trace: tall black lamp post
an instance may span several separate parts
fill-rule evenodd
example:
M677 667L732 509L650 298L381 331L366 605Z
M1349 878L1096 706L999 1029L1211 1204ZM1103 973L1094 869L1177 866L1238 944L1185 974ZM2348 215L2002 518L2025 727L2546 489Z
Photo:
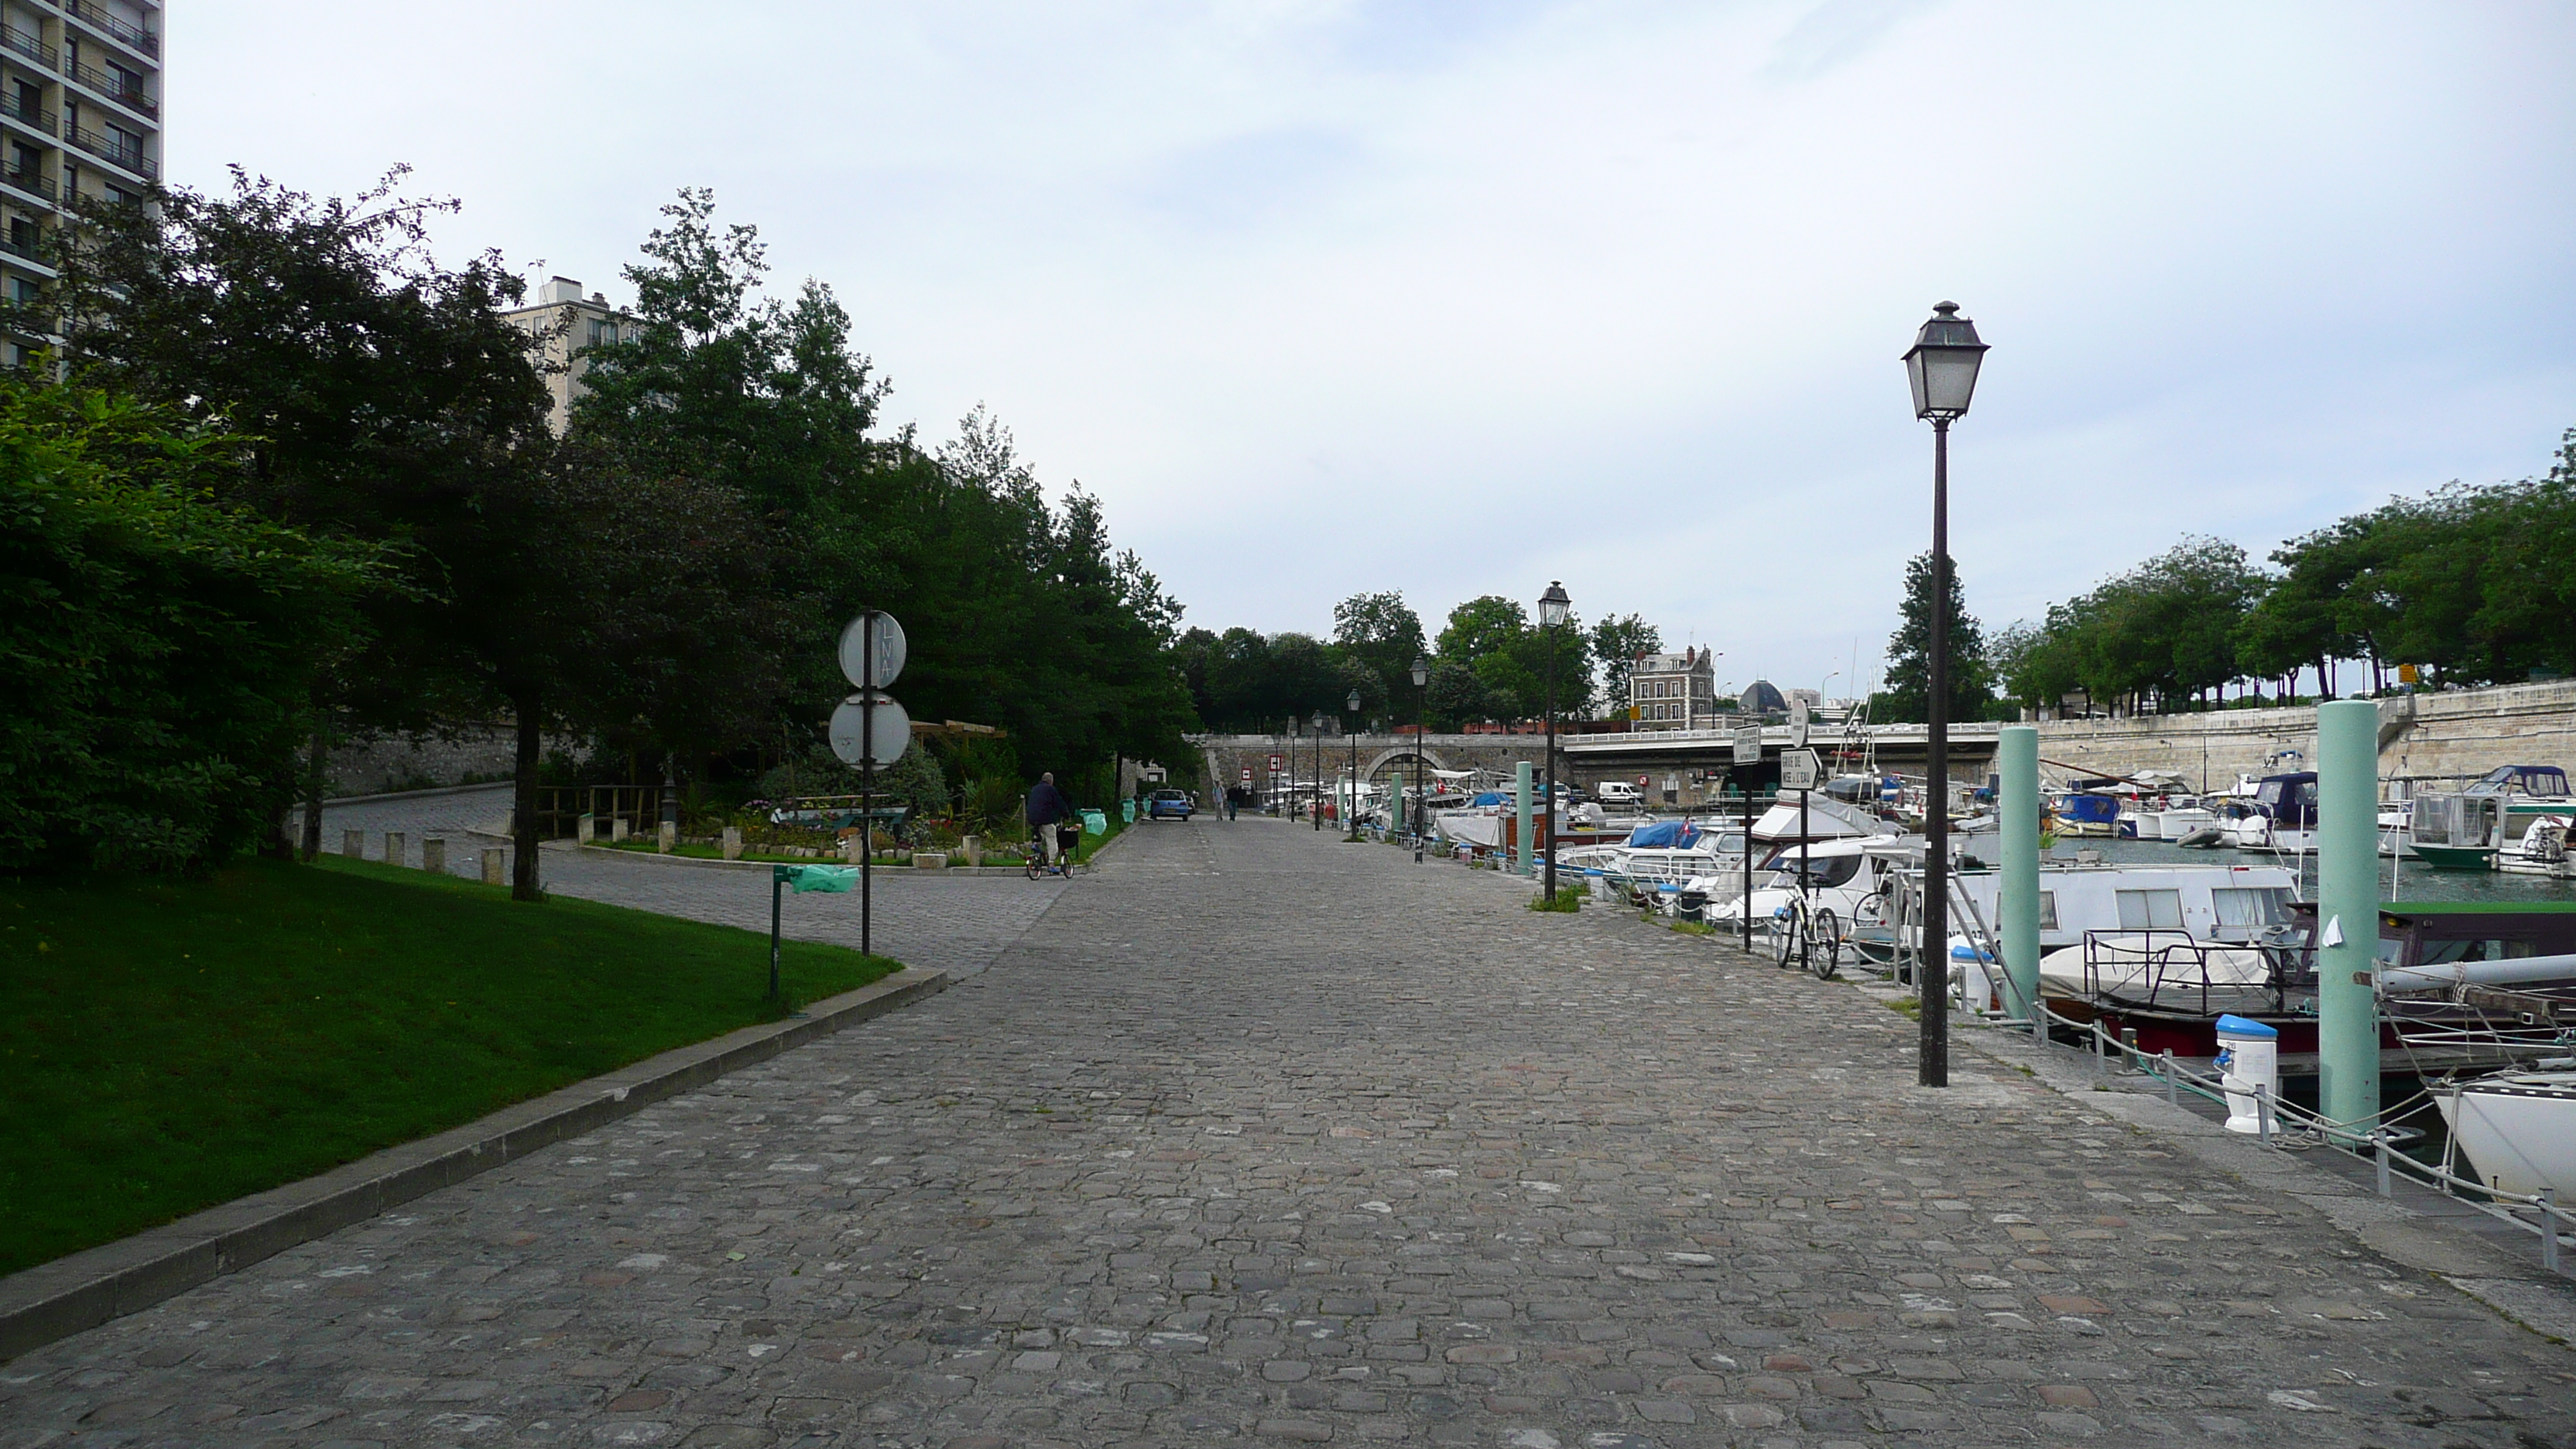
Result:
M1978 338L1971 320L1958 316L1955 302L1939 302L1904 358L1916 414L1933 425L1935 437L1932 519L1932 579L1928 647L1927 843L1921 951L1918 956L1917 981L1921 1002L1918 1084L1947 1086L1948 870L1948 672L1946 628L1950 588L1950 562L1947 551L1947 436L1951 422L1968 412L1985 345Z
M1293 821L1294 808L1294 779L1300 740L1302 736L1302 721L1297 717L1291 716L1289 720L1290 728L1288 740L1287 773L1287 785L1280 797L1279 814L1282 819Z
M1349 841L1359 841L1359 787L1356 756L1357 730L1352 730L1347 734L1350 781L1348 801L1345 807L1347 834ZM1356 717L1361 708L1362 698L1358 689L1352 689L1346 699L1347 714Z
M1423 864L1427 831L1427 797L1424 780L1424 758L1427 699L1427 683L1431 669L1427 658L1418 655L1411 665L1411 678L1417 692L1415 770L1415 795L1411 820L1416 848L1415 863Z
M1538 831L1543 865L1543 896L1552 906L1557 892L1553 842L1557 794L1554 783L1555 698L1554 681L1557 646L1556 631L1566 622L1570 612L1570 599L1558 581L1553 581L1539 599L1539 618L1546 646L1545 802L1548 814Z

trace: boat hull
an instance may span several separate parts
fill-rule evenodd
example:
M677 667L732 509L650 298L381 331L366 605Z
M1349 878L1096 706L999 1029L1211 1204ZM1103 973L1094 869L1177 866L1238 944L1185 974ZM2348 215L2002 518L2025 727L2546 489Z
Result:
M2547 1074L2564 1080L2545 1086L2523 1086L2507 1081L2474 1081L2434 1093L2435 1099L2453 1138L2481 1180L2496 1191L2530 1195L2545 1188L2564 1192L2576 1187L2576 1075Z
M2496 851L2493 846L2454 846L2429 844L2418 841L2411 848L2416 858L2431 868L2447 870L2490 870Z

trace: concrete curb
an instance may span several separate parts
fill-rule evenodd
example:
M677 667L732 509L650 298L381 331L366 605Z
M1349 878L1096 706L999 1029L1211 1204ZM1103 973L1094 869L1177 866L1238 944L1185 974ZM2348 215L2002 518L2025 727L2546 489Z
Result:
M829 858L802 859L790 861L764 861L711 859L653 852L622 850L609 846L550 841L544 843L546 848L599 853L603 858L644 860L667 864L735 871L766 871L777 865L813 865L838 866L848 864L844 860ZM924 876L956 874L974 876L1023 874L1024 866L973 866L953 865L940 870L917 872ZM907 875L916 873L912 866L879 864L874 868L878 872L897 872Z
M188 1289L620 1118L821 1037L924 999L952 983L947 973L906 968L869 986L818 1002L803 1018L743 1028L713 1040L677 1049L510 1107L471 1124L383 1151L311 1178L266 1191L0 1279L0 1362L170 1298Z

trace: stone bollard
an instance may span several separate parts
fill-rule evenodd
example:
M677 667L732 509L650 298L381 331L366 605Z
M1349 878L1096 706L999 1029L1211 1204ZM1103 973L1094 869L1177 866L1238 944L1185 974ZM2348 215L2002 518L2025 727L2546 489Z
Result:
M446 841L439 837L426 837L423 842L422 868L428 872L444 874L446 870Z
M854 832L842 838L841 843L842 853L848 864L857 865L862 863L863 837L858 833Z
M915 852L911 858L912 867L919 870L939 870L947 867L948 855L940 852Z
M587 846L596 840L596 823L594 814L585 811L578 817L577 830L577 843Z
M743 836L739 826L727 826L722 831L721 850L722 858L726 860L739 860L743 853Z
M344 830L342 854L349 859L364 859L363 841L364 835L362 831L354 830Z
M386 832L384 859L388 865L402 865L407 856L406 837L403 832Z
M622 816L612 817L611 828L611 842L622 842L629 838L629 822Z
M665 821L657 826L657 852L666 855L674 852L677 842L677 824Z
M482 882L487 885L498 886L506 884L506 850L502 848L487 848L482 852L481 861Z
M961 851L969 867L978 867L982 866L983 842L980 835L967 835L961 838Z

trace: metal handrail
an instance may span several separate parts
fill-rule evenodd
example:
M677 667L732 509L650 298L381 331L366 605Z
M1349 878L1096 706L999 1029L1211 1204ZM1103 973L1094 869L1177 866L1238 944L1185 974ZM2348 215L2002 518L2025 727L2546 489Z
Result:
M14 103L0 101L0 117L4 117L19 124L39 130L49 137L57 135L59 128L57 114L38 107L23 107Z
M2364 1130L2332 1121L2258 1089L2256 1093L2261 1143L2269 1147L2275 1134L2274 1120L2293 1122L2332 1149L2375 1161L2380 1195L2392 1193L2394 1172L2401 1171L2441 1194L2536 1233L2541 1240L2541 1263L2551 1273L2561 1270L2555 1222L2576 1228L2576 1210L2560 1206L2551 1188L2532 1194L2515 1194L2394 1152L2389 1129L2378 1124ZM2178 1104L2178 1091L2187 1090L2222 1105L2227 1100L2221 1076L2203 1077L2176 1064L2169 1049L2152 1055L2108 1033L2099 1022L2076 1022L2043 1004L2038 1004L2039 1021L2033 1035L2042 1046L2052 1045L2047 1026L2059 1024L2088 1036L2097 1071L2112 1055L2135 1059L2137 1071L2162 1081L2169 1101ZM2531 1220L2496 1204L2511 1203L2532 1210ZM2478 1193L2485 1201L2462 1197L2457 1188Z
M59 0L65 11L137 52L158 58L160 52L158 35L143 30L104 10L95 0Z
M14 27L0 26L0 47L34 60L48 69L58 68L59 58L55 49L42 43L40 39Z
M99 68L75 62L62 68L65 74L133 111L158 119L158 105L138 87L119 85L112 76Z
M157 168L140 151L113 144L103 134L73 125L65 127L64 135L66 139L104 160L152 180L157 180Z
M0 180L5 180L7 184L20 190L43 196L50 200L56 197L56 190L52 182L33 172L0 171Z

